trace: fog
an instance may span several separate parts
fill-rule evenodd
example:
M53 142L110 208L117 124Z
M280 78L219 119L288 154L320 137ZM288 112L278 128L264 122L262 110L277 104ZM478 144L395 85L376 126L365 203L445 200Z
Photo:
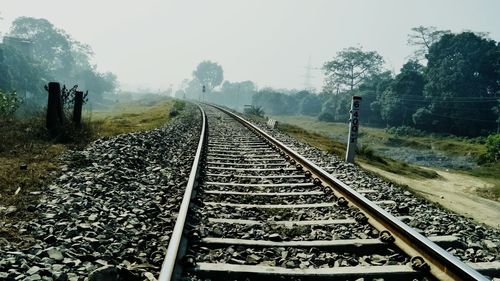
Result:
M163 0L141 1L99 1L95 0L77 1L52 0L48 1L29 0L2 0L0 7L0 33L8 32L11 22L19 16L44 18L65 31L78 41L89 44L95 52L93 61L103 73L109 71L117 75L122 89L146 88L155 90L176 89L185 78L190 78L193 71L201 61L210 60L218 63L224 68L224 80L235 81L251 80L260 88L269 87L303 89L309 58L312 66L310 78L311 85L321 90L324 76L318 69L339 51L350 46L362 46L364 50L375 50L384 57L386 68L397 72L413 51L406 43L407 35L412 27L423 25L459 32L464 29L490 33L490 38L500 41L500 2L495 0L467 1L448 0L444 1L301 1L281 0L269 1L257 0L235 1L228 0L208 1L167 1Z

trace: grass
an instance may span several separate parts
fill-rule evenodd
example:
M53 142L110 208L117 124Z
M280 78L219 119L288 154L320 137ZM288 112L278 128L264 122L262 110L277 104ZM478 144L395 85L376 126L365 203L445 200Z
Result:
M469 156L473 159L478 159L487 151L484 144L470 140L453 137L431 135L425 136L395 136L388 133L383 129L377 128L364 127L359 136L359 140L362 144L358 150L359 156L358 161L367 163L390 172L410 177L425 178L434 178L438 176L435 172L376 155L374 151L378 148L389 147L409 147L417 149L437 150L451 156ZM275 116L271 117L281 122L280 127L291 135L318 148L343 157L345 153L345 145L338 140L347 139L347 124L338 123L322 122L313 117L301 116ZM479 190L479 195L492 200L500 201L500 167L500 163L490 163L468 170L453 171L474 176L491 183L493 187Z
M90 118L96 128L96 136L99 137L110 136L137 131L149 130L158 127L167 122L170 118L169 114L170 110L174 104L172 101L163 101L156 103L125 103L119 104L110 110L102 111L87 112L84 116L85 120ZM181 107L182 102L176 102L176 107Z
M425 136L395 136L388 133L383 128L363 127L362 131L359 135L359 142L374 148L374 149L386 146L403 146L418 149L430 149L439 150L450 155L467 155L476 158L485 153L486 149L482 144L452 137L431 135ZM286 123L295 125L302 128L307 128L313 132L322 134L340 140L347 139L348 128L346 124L342 123L324 122L318 121L317 118L308 116L274 116L273 118Z
M500 177L499 179L500 171L500 163L491 163L483 165L477 168L467 172L467 173L471 175L482 179L494 185L490 188L485 188L478 190L478 193L485 198L489 198L493 200L500 201Z
M333 154L339 155L344 155L346 149L344 145L337 141L322 134L308 131L298 126L282 123L278 123L278 128L299 140L307 143L322 150L326 151Z
M421 168L413 165L409 165L398 161L376 155L373 150L366 146L360 146L357 152L358 157L357 161L361 161L394 173L414 178L436 178L439 176L436 172ZM295 125L285 124L281 123L278 128L299 140L320 149L336 155L340 157L344 157L346 148L345 145L321 133L310 132Z
M116 135L129 132L146 130L161 126L170 120L169 112L173 105L180 111L184 105L179 102L164 99L157 101L118 103L115 107L105 111L87 112L84 116L84 123L80 131L68 126L68 131L55 138L48 135L44 128L44 119L42 115L28 119L18 119L0 120L0 183L0 237L12 240L16 240L15 230L3 225L20 220L27 220L33 217L35 212L30 208L37 201L45 186L60 174L60 168L64 163L59 159L61 155L71 149L81 149L90 142L100 137ZM3 211L10 207L13 211L7 214Z

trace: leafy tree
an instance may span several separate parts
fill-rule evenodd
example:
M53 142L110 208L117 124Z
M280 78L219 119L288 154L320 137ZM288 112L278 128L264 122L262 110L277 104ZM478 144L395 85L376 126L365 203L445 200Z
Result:
M21 98L17 96L15 92L9 93L4 93L0 91L0 118L5 118L12 117L21 104L22 100Z
M344 122L349 119L349 110L351 99L351 95L330 95L330 98L323 104L321 112L318 118L321 121L326 121L335 122L333 121Z
M413 121L412 116L418 108L426 106L427 102L424 98L423 93L425 82L423 70L423 66L414 60L411 60L401 67L401 72L396 76L393 82L380 98L380 109L382 119L390 126L409 126L413 125Z
M238 95L236 94L245 95L249 95L255 92L256 88L255 84L251 81L246 80L248 81L236 82L224 81L219 92L224 93L231 95Z
M77 73L75 83L82 89L88 90L91 98L92 97L99 100L103 98L103 94L111 92L117 87L117 76L110 72L102 73L96 72L90 69L80 71L81 72Z
M306 115L312 116L316 116L321 112L322 106L321 101L316 95L312 94L305 96L302 100L300 106L300 113Z
M79 84L81 89L85 89L90 91L91 96L97 97L101 98L103 93L113 91L117 85L115 75L110 73L101 73L97 71L96 66L90 63L93 53L91 47L75 40L63 30L57 28L46 19L39 19L28 17L20 17L15 19L8 35L13 38L30 40L32 43L33 59L41 68L45 69L45 76L57 81L64 81L71 84ZM35 82L33 86L40 87Z
M496 162L500 161L500 134L499 133L495 134L489 135L486 141L486 148L487 150L486 155L489 161L492 162Z
M352 91L355 87L368 77L379 72L384 61L382 57L377 52L371 51L364 52L361 48L350 47L339 52L333 60L325 63L323 67L325 71L325 84L327 89L331 90L336 88L337 92L343 89L347 88Z
M43 86L47 81L49 76L38 63L23 54L19 53L15 48L1 44L0 47L0 74L0 89L8 91L15 91L19 94L25 95L28 92L35 94L41 94L43 91ZM34 95L39 97L41 95Z
M195 71L193 71L193 76L199 81L201 85L205 85L209 93L213 88L214 88L221 84L223 80L223 71L222 67L218 64L210 61L202 61L197 67Z
M288 105L288 96L282 93L277 92L271 89L265 89L258 92L253 96L252 101L252 105L262 107L264 111L270 114L275 115L285 115L290 113Z
M436 125L436 122L432 113L429 109L425 108L420 108L412 115L412 119L415 127L419 129L427 131L435 125Z
M63 31L54 27L52 23L45 19L39 19L28 17L20 17L15 19L8 35L14 37L29 40L33 42L33 54L36 60L42 63L56 77L65 77L73 71L74 59L71 52L71 37Z
M11 84L12 78L10 73L8 69L8 66L5 61L4 49L4 45L0 45L0 89L2 89L6 90L11 89Z
M201 100L202 89L202 85L201 85L199 80L195 79L189 80L190 79L186 79L182 82L181 86L186 95L186 98L197 100Z
M383 125L383 121L380 112L381 108L380 101L383 94L390 86L393 82L393 75L390 71L387 71L374 75L366 79L360 85L358 90L356 94L357 95L362 97L362 104L360 110L361 122L364 124L369 124L375 126Z
M413 58L416 60L424 60L425 56L429 51L431 45L440 40L443 35L451 33L449 30L437 30L437 28L433 26L426 27L422 26L418 26L411 29L412 33L408 34L407 44L416 47L416 50L414 51Z
M426 97L430 102L428 109L434 117L433 126L427 129L459 135L475 136L495 130L497 115L493 110L499 105L498 96L500 92L500 48L495 41L486 39L470 32L442 35L441 40L432 45L427 56L428 60L427 71L427 82L424 93Z

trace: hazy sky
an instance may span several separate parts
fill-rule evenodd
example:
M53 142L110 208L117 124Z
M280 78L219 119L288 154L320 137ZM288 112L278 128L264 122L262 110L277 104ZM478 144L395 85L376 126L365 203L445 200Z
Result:
M253 80L260 88L265 86L295 88L303 88L309 56L313 67L318 68L343 48L360 45L366 50L376 50L386 59L388 69L398 71L413 49L406 45L407 35L412 27L421 25L449 29L456 32L466 29L491 33L490 38L500 41L500 0L422 0L414 1L392 0L301 0L206 0L193 1L141 0L0 0L0 32L5 33L14 19L19 16L42 17L71 34L76 40L90 44L95 52L95 61L101 71L111 71L117 74L123 88L135 87L166 88L172 83L175 87L185 78L189 78L198 63L206 59L217 62L223 66L225 79L232 81ZM312 84L320 89L324 73L314 69Z

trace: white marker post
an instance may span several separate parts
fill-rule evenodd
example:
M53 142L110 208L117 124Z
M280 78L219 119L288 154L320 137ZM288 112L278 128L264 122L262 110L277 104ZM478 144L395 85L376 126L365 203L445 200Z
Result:
M346 157L346 163L353 163L355 154L357 139L359 128L359 114L360 106L362 98L358 96L353 96L352 99L350 114L349 130L347 146Z

